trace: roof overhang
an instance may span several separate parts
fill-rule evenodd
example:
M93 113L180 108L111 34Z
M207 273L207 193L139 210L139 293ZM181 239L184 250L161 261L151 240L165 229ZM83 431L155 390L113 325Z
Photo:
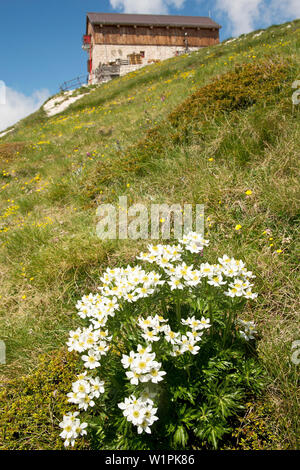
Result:
M219 29L222 27L208 17L187 16L171 15L148 15L130 14L108 13L87 13L86 28L88 28L88 21L93 25L98 25L123 26L170 27L192 28L213 29Z

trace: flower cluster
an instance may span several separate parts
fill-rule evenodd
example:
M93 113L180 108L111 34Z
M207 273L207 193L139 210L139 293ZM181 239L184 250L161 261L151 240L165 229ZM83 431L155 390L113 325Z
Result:
M99 398L100 394L104 394L104 382L97 377L95 378L89 376L88 377L86 371L78 376L78 380L72 384L72 392L67 394L69 403L77 404L79 409L82 409L86 411L89 406L92 407L95 405L94 398Z
M142 253L136 258L142 261L146 261L150 263L156 263L159 267L164 268L172 268L172 263L177 261L181 259L182 246L178 245L171 246L169 245L154 245L150 244L148 247L148 253Z
M109 348L108 342L113 338L108 336L108 330L93 329L94 325L87 328L79 329L70 332L70 338L67 343L69 352L73 351L82 352L88 350L87 354L82 356L82 360L84 361L84 366L89 369L93 369L100 366L100 360L102 355L106 355Z
M143 431L149 434L151 433L150 427L154 422L158 420L158 417L156 416L157 408L154 408L154 402L149 398L144 398L143 396L140 398L136 398L133 394L129 398L125 398L124 402L118 404L118 407L123 410L123 414L127 419L130 422L138 428L137 430L140 435Z
M95 328L104 327L109 317L113 317L115 315L115 311L119 308L116 297L112 296L111 298L107 297L101 297L99 294L95 295L90 294L89 296L84 296L81 301L77 301L76 307L78 311L79 316L84 319L89 317Z
M244 321L240 319L237 319L238 326L239 325L242 329L243 330L239 330L240 335L247 341L251 340L249 339L254 339L257 332L255 323L252 321Z
M147 343L156 342L163 338L172 346L170 354L173 356L177 356L186 352L189 352L193 354L197 354L200 348L197 344L201 339L203 332L201 331L210 327L210 320L203 317L199 320L196 320L194 316L181 321L182 325L189 327L191 331L187 331L184 335L180 332L174 332L164 318L158 315L154 317L149 316L145 319L141 318L138 319L138 324L143 331L142 337L144 338Z
M228 286L228 290L224 294L230 297L243 297L247 299L255 299L258 295L252 292L252 285L249 280L255 277L251 271L247 271L244 263L240 260L236 260L225 255L221 258L218 258L219 264L201 263L200 268L196 270L192 265L188 266L182 259L181 255L184 249L193 253L198 253L203 250L203 247L208 245L208 241L203 239L199 234L192 232L180 241L183 245L170 246L168 245L148 245L149 253L141 253L137 259L157 264L162 271L164 277L171 290L182 290L186 289L190 291L194 288L200 286L205 279L208 284L214 287ZM230 282L225 278L231 278ZM164 283L163 279L160 284Z
M132 350L129 355L130 356L124 355L121 361L125 369L130 368L130 371L126 372L126 376L130 381L131 384L138 385L139 382L144 383L148 382L157 383L161 381L166 372L160 370L162 364L155 360L156 354L152 352L151 345L144 348L140 345L138 345L138 352L134 353Z
M63 421L58 425L64 430L59 435L65 440L64 444L66 448L71 445L73 446L77 437L87 434L85 428L87 427L87 423L81 423L79 419L75 417L78 416L79 412L69 413L63 417Z
M253 285L248 280L255 277L251 271L247 271L244 263L240 260L236 260L233 258L229 258L226 254L223 257L218 259L221 267L220 270L225 276L233 278L233 282L229 283L229 290L224 294L231 297L239 297L243 296L248 299L254 299L258 296L256 293L252 293L251 289Z
M103 285L99 288L103 296L109 297L114 296L119 299L122 299L129 302L135 302L141 298L149 296L153 294L156 288L165 283L161 279L161 275L156 272L147 272L138 265L134 267L127 266L126 268L107 269L101 279Z
M255 277L245 266L243 262L224 255L217 264L199 263L197 267L187 264L183 256L200 253L209 242L193 231L185 236L175 245L148 245L148 252L140 254L137 259L151 263L158 270L146 271L140 264L133 267L106 269L102 276L98 294L89 294L76 303L79 317L89 325L69 332L68 350L81 353L85 372L77 377L77 381L72 384L72 391L67 395L69 402L77 405L80 410L87 411L104 392L104 382L93 375L97 369L101 369L101 362L109 360L106 356L117 351L122 355L121 362L131 386L137 386L134 394L118 405L127 419L138 427L138 433L151 433L150 427L158 419L152 398L146 397L140 392L141 383L154 387L166 378L166 372L162 370L162 363L159 359L161 350L165 354L161 357L175 357L188 353L195 355L199 353L204 333L211 328L211 320L203 315L181 317L178 300L200 295L202 288L205 292L215 287L227 297L242 297L253 300L257 295L252 293L250 279ZM145 315L144 305L149 305L147 298L155 295L163 303L154 310L159 311L164 304L162 311L167 315L165 300L168 297L174 301L173 310L180 331L173 331L168 320L159 313L152 315ZM127 321L129 311L136 309L132 304L140 302L143 307L142 313L136 317L137 329ZM116 335L110 335L112 324L116 326L118 318L116 314L120 315L121 323L124 327L121 344L116 342ZM247 341L254 333L251 322L246 322L241 333ZM127 340L128 330L136 341L137 349L132 351L132 343ZM76 435L65 432L67 443L73 445ZM68 415L60 425L65 426L70 421Z
M197 253L202 252L203 248L208 246L209 245L209 241L204 239L201 235L195 232L191 232L184 236L180 241L185 247L186 250L192 253Z
M149 315L146 319L142 318L138 318L138 325L143 331L142 337L143 337L146 342L150 343L158 341L160 339L159 334L164 332L164 323L168 322L163 317L159 315L155 315L154 317L150 316Z

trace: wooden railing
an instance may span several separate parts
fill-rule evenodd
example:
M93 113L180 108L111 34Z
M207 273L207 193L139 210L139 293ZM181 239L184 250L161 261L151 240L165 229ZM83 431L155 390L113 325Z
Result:
M67 91L73 89L82 87L84 85L88 84L90 76L91 75L81 75L83 76L79 76L71 80L63 82L60 86L60 90L63 91Z

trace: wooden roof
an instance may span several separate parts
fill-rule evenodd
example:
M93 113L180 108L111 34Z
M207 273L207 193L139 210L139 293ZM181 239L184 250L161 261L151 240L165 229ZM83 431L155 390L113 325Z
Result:
M212 28L219 29L222 27L208 17L192 16L166 15L133 14L105 13L87 13L87 21L94 25L96 24L109 25L123 25L152 26L162 26L185 27L198 27L212 29Z

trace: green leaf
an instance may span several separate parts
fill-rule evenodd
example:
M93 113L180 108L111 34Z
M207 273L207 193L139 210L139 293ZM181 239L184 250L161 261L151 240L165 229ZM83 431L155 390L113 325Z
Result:
M188 434L184 427L185 426L178 426L176 431L173 437L173 440L176 447L181 446L179 447L185 448L186 445L188 441Z

